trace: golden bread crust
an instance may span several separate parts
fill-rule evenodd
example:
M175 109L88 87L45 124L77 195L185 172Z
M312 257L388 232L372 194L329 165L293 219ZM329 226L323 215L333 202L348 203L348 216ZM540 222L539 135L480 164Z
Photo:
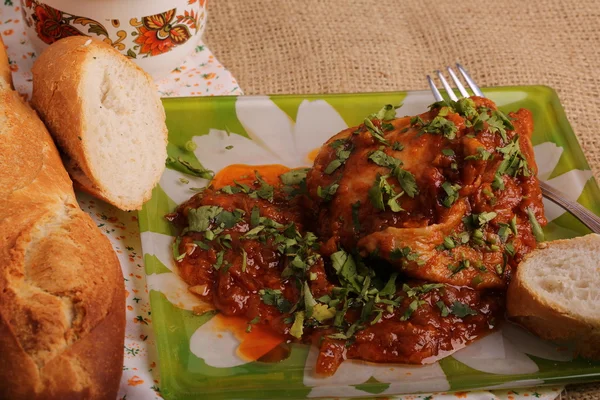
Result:
M0 79L0 165L0 300L0 399L115 399L118 390L122 368L125 321L125 295L120 265L109 241L98 229L90 217L78 207L71 183L52 139L37 115L4 80Z

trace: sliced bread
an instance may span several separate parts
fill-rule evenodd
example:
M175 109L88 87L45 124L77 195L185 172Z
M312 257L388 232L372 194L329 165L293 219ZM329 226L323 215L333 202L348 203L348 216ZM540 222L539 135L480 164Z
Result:
M528 255L520 264L509 286L507 297L507 316L525 327L543 339L574 342L579 355L590 358L600 358L600 234L590 234L585 236L572 239L555 241L541 244L539 248Z
M148 200L165 167L167 136L164 110L155 86L150 76L110 46L100 41L80 36L64 38L53 44L44 51L34 64L32 104L46 124L63 153L65 165L77 186L124 210L140 209L143 203Z

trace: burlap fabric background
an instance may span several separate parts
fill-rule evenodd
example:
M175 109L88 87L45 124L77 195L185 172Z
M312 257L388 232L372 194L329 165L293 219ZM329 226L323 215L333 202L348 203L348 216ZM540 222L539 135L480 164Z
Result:
M380 91L426 89L424 74L458 61L467 67L480 85L487 86L531 84L544 84L556 89L597 179L600 180L600 1L538 0L465 1L429 0L209 0L209 20L205 40L219 60L231 70L246 94L313 93ZM600 385L568 387L568 396L574 399L600 399Z

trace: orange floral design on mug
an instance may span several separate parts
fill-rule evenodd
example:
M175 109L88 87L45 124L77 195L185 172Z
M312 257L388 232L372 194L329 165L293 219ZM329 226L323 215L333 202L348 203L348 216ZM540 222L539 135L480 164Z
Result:
M84 35L83 33L69 24L69 20L63 16L63 13L45 4L37 4L35 7L35 11L32 16L37 27L35 28L39 38L46 43L51 44L61 38L71 36Z
M143 54L147 56L155 56L167 52L176 46L186 42L191 38L190 27L197 30L197 14L185 12L185 15L175 17L176 13L176 8L163 13L142 18L141 24L136 27L138 35L134 42L140 45L139 54Z

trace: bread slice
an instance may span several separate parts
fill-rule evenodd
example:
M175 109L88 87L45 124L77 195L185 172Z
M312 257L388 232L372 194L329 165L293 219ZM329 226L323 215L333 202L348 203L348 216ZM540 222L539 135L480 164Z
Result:
M148 200L165 167L167 136L164 110L155 86L150 76L110 46L100 41L80 36L73 36L61 40L48 47L35 62L33 69L33 86L32 104L43 119L64 155L66 168L78 186L123 210L140 209L143 203Z
M575 343L577 353L588 358L600 358L600 234L590 234L572 239L542 243L539 248L528 255L520 264L509 286L507 297L507 316L544 339L558 341L571 341Z

